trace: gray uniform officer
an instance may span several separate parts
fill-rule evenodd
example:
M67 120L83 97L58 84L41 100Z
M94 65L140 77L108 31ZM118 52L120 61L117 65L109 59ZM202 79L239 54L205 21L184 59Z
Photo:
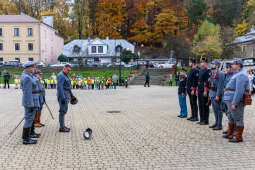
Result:
M228 122L229 120L228 127L228 134L223 136L224 138L228 138L230 143L231 142L235 142L233 143L241 142L243 141L242 134L243 134L244 126L244 108L243 97L246 92L249 92L249 79L246 70L243 69L243 61L240 59L234 59L234 61L232 65L232 68L234 72L234 74L226 86L225 90L224 91L224 100L227 105L228 109L230 109L230 113L228 116ZM236 134L235 139L233 135L234 131L235 124L236 126Z
M38 95L36 92L37 88L37 85L35 77L34 78L33 74L35 71L35 63L30 61L29 61L24 64L25 69L22 74L21 79L21 86L23 93L22 100L22 104L25 110L24 118L25 122L24 123L22 136L23 142L23 144L36 144L38 140L34 140L30 138L37 137L39 136L37 135L31 134L32 126L34 118L38 109L40 105Z
M224 87L224 77L225 77L223 72L219 70L221 64L220 61L216 60L215 60L212 62L212 66L211 71L212 69L211 76L211 84L209 94L214 112L215 119L215 123L209 127L214 129L212 130L221 130L222 128L222 115L223 117L221 106L222 108L222 100L221 100Z
M70 128L66 128L64 120L66 112L67 114L68 108L68 104L71 98L72 95L73 97L71 90L71 82L68 76L68 75L71 70L71 65L67 64L66 66L65 64L63 71L60 72L57 77L57 96L60 109L59 110L59 119L60 127L59 132L70 132Z

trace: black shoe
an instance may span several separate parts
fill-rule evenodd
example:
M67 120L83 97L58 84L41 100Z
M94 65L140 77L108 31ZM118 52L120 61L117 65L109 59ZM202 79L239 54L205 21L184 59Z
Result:
M204 122L198 122L196 123L200 125L200 124Z
M31 133L30 136L30 138L39 138L40 136L40 134L33 132L35 133Z
M243 142L242 138L241 140L236 139L238 138L233 138L228 140L230 141L228 142L234 143L238 143Z
M59 131L60 132L70 132L70 129L65 127L64 128L60 128Z
M223 134L227 134L228 132L228 130L224 131L223 130Z
M181 118L181 115L176 116L180 118Z
M207 125L209 124L205 122L201 122L200 125Z
M187 118L187 116L182 116L179 118Z
M214 128L218 125L216 124L212 124L214 125L209 126L209 128Z
M186 120L192 120L193 118L194 117L190 117Z
M189 121L198 121L198 118L194 118Z
M229 137L228 134L226 134L222 135L223 138L228 139L232 139L234 137Z
M23 143L24 145L31 144L36 144L37 142L37 140L34 140L29 138L27 139L23 139Z
M222 130L222 127L215 126L217 127L213 128L213 130Z

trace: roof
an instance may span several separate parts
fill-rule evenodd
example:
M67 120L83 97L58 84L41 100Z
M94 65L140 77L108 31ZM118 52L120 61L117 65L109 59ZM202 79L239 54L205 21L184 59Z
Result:
M253 41L255 41L255 28L253 25L249 33L246 34L242 36L235 38L233 42L231 43L232 45L236 44L245 43Z
M123 49L128 48L133 52L134 52L135 46L127 41L123 39L106 39L102 40L98 38L91 40L74 40L64 46L61 53L68 57L92 57L96 56L97 57L105 57L116 56L116 47L120 45ZM107 50L107 54L92 54L89 56L88 53L88 46L90 46L91 45L107 45L108 49ZM73 52L73 50L75 46L78 46L80 48L80 52L78 53Z
M24 22L29 23L40 23L40 21L34 18L23 13L19 14L21 15L0 15L0 23L26 23Z

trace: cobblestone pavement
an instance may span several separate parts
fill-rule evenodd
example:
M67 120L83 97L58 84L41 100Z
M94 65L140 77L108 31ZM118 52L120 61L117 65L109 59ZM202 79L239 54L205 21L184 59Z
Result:
M209 129L208 126L200 126L192 122L182 119L177 118L179 108L177 98L177 88L154 86L150 88L145 88L141 86L133 86L128 89L123 88L116 90L92 91L82 91L74 90L73 93L78 97L79 101L77 105L69 107L69 111L66 118L67 126L71 127L71 133L58 133L58 107L55 90L49 90L46 92L48 104L54 113L55 120L52 120L45 107L42 116L42 121L47 126L35 130L42 135L37 145L29 146L22 145L21 139L22 127L18 128L11 138L8 134L23 117L23 109L21 105L21 90L6 90L0 89L0 170L11 169L82 169L189 169L232 169L255 169L255 123L254 106L247 107L245 113L245 123L244 142L240 144L231 144L221 137L221 131L216 132ZM93 128L93 139L90 141L83 140L82 133L88 127ZM210 123L213 124L213 113L210 116ZM120 113L109 113L109 111L120 111ZM226 127L226 118L223 119Z

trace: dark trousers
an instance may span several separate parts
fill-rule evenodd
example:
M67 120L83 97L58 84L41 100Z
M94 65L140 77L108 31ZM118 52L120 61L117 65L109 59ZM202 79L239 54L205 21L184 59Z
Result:
M198 93L198 98L199 108L200 118L200 122L209 123L209 107L208 100L208 96L206 97L204 97L203 93Z
M191 95L191 93L188 93L189 98L190 102L191 112L192 113L191 117L194 118L198 118L198 109L197 100L197 96L195 95Z
M146 81L144 85L145 88L147 84L149 88L150 86L150 82L148 81Z
M10 88L9 84L9 80L4 80L4 87L5 89L7 84L9 89Z
M172 81L169 81L169 86L172 86Z

